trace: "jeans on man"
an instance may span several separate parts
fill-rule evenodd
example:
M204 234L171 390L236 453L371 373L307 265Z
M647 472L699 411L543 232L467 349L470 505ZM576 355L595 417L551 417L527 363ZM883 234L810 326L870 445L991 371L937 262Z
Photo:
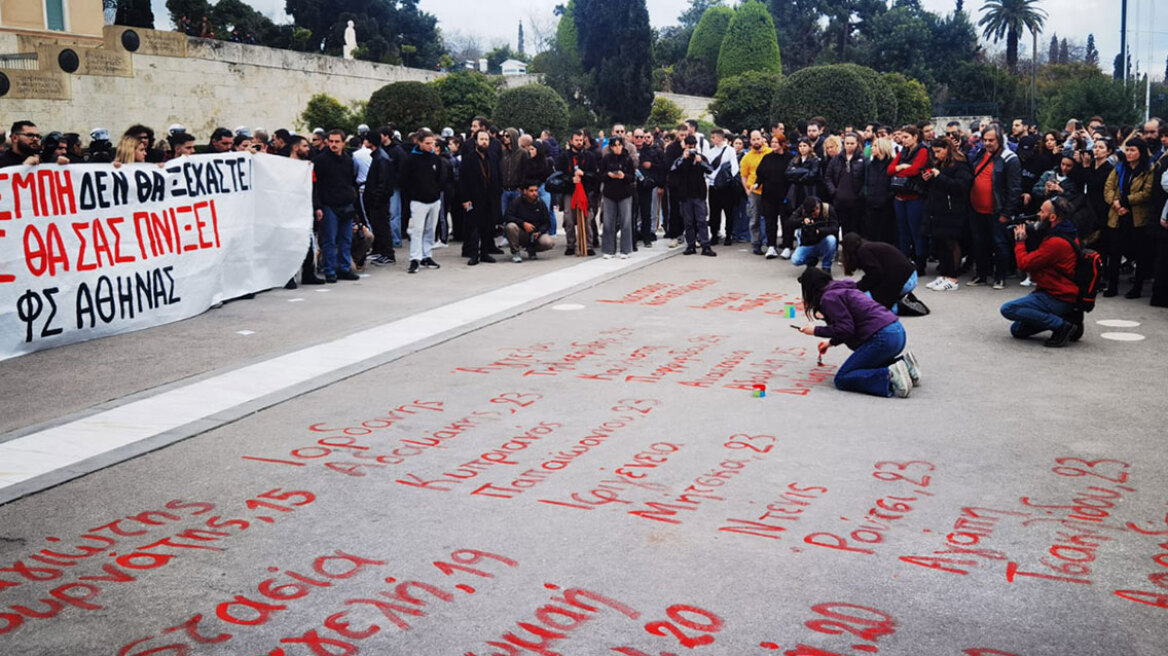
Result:
M1026 296L1006 303L1000 309L1002 317L1012 321L1011 333L1014 337L1023 339L1047 330L1053 331L1063 326L1072 312L1073 304L1056 299L1045 291L1035 291Z
M395 190L389 202L390 225L392 234L393 246L400 247L402 243L402 219L401 196L400 190Z
M746 242L751 241L752 235L750 228L750 220L748 217L748 209L750 198L753 194L749 194L744 198L740 197L733 210L733 227L727 227L727 236L731 236L735 241Z
M837 247L837 238L833 235L824 236L817 244L806 246L801 246L801 230L796 230L795 237L797 245L791 259L792 264L796 266L802 266L806 264L813 258L817 258L823 270L830 272L831 266L834 259Z
M423 259L431 258L435 228L441 207L441 200L430 203L424 203L417 201L410 201L411 216L409 233L411 242L409 248L411 261L419 261Z
M351 268L352 225L355 212L354 204L336 207L326 206L322 207L323 216L320 228L320 244L322 256L320 270L326 276L334 276L339 272L349 272Z
M555 236L557 232L555 205L552 201L551 193L546 190L545 186L541 184L538 191L540 200L547 206L549 212L550 226L546 235ZM503 216L507 216L505 211Z
M576 211L571 208L572 194L565 194L563 198L563 225L565 236L567 249L575 250L576 246ZM591 249L591 244L594 238L594 230L592 222L596 210L595 206L590 203L588 211L584 217L587 233L589 238L587 247Z
M854 391L882 397L892 397L893 393L888 367L892 364L906 345L906 335L902 324L898 320L875 333L858 347L839 368L834 378L834 383L838 389L845 391Z
M748 195L745 210L747 217L750 243L757 249L761 249L767 240L766 231L762 223L762 203L760 194L752 193Z
M1004 279L1007 275L1014 246L1014 239L1012 230L1001 224L996 215L973 213L971 217L971 231L976 267L975 276L985 278Z
M507 215L507 211L513 201L521 196L521 192L516 189L512 190L503 190L501 197L501 211L499 216L505 217Z

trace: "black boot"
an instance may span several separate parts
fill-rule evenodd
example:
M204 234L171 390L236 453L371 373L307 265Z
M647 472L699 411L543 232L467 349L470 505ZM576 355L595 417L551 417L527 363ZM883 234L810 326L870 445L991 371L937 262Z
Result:
M1143 281L1139 281L1134 283L1130 290L1125 294L1125 298L1130 299L1137 299L1141 297L1142 293Z

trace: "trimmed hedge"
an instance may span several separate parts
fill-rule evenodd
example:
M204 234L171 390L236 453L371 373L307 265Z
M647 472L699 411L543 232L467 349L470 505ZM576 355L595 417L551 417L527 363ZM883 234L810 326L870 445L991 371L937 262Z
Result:
M781 75L782 71L779 45L773 19L768 9L760 2L751 0L739 6L727 29L717 61L717 74L720 81L750 71L768 72Z
M492 115L494 123L500 126L521 128L526 133L537 135L545 129L556 135L563 135L567 128L569 115L567 104L553 89L545 85L530 84L504 91L499 96L497 104Z
M691 37L686 57L702 62L709 71L716 71L718 63L719 54L729 26L735 14L734 10L728 7L719 5L709 8L703 14Z
M898 109L897 121L901 124L914 124L923 120L929 120L932 116L932 106L926 87L919 81L905 76L899 73L888 73L883 76L885 83L893 92L896 97Z
M791 125L814 116L823 116L831 129L838 129L848 124L860 126L877 115L877 101L865 78L850 65L829 65L804 68L785 78L780 84L771 109L772 119Z
M771 105L782 84L782 77L774 72L748 71L740 75L723 79L720 84L710 109L718 125L738 131L744 128L753 129L760 128L765 129L769 124Z
M498 92L487 76L479 72L464 70L458 70L431 83L437 91L446 110L448 123L460 130L469 124L475 116L487 116L492 112L498 101Z
M438 131L447 123L446 111L439 93L433 86L420 82L399 82L387 85L374 92L366 109L366 123L372 127L382 126L393 121L403 135L423 127Z
M650 114L646 121L646 126L659 126L668 131L679 124L683 118L683 110L679 105L665 97L658 96L654 99Z
M875 99L877 112L864 118L868 121L874 120L891 126L898 125L904 121L898 118L898 108L896 95L878 72L871 68L850 63L836 65L852 71L861 77ZM835 129L842 128L842 126L832 125Z

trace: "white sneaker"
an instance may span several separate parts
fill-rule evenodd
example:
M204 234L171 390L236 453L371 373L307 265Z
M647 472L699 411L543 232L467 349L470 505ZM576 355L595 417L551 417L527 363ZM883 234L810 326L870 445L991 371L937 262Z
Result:
M621 253L619 257L623 260L625 259L629 259L630 255L629 253Z
M787 260L791 259L792 255L792 250L789 248L784 248L782 252L778 255L783 259Z
M1021 286L1028 287L1035 286L1029 275L1027 275L1025 279L1020 283Z
M604 254L603 255L603 259L608 260L612 259L614 255L606 253Z
M765 256L766 259L774 259L780 256L779 255L775 248L772 246L767 249Z
M927 288L933 290L939 290L940 284L946 279L942 276L938 276L935 280L931 282L926 285Z
M441 241L436 241L432 246L433 249L438 249L447 248L448 246L447 242Z
M921 383L921 374L918 361L913 353L909 350L905 350L902 356L902 360L905 364L911 380L913 387L919 387Z
M907 398L913 387L912 379L907 366L903 360L898 360L892 365L888 367L890 381L894 395L900 398Z
M678 239L675 238L669 243L668 248L672 249L675 248L679 247L680 243Z
M511 257L511 261L515 263L521 263L522 259L521 255L517 252L513 253Z
M939 286L932 288L936 291L954 291L959 288L959 284L956 280L942 279L941 283Z

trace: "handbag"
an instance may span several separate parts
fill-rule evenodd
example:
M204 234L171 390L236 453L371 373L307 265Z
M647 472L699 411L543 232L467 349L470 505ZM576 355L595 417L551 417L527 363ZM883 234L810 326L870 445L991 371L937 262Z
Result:
M572 192L575 186L571 177L562 171L554 171L545 183L545 190L552 194L567 194Z

